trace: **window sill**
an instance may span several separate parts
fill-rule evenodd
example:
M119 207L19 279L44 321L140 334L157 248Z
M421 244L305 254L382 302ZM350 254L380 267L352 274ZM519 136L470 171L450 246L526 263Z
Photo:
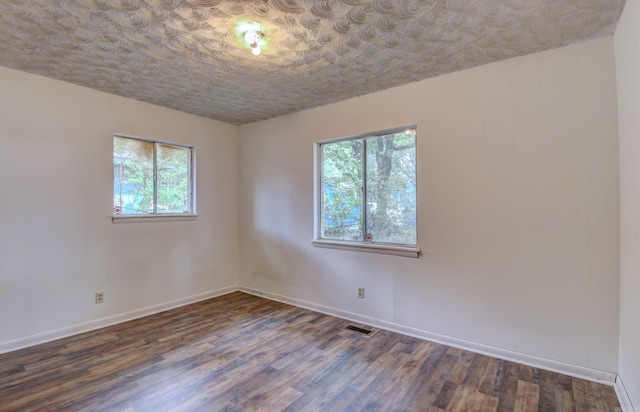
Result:
M161 215L122 215L112 216L112 221L114 224L131 223L139 223L162 222L192 221L197 219L197 215L189 214L165 214Z
M353 242L320 239L312 241L313 247L325 248L329 248L354 251L373 253L394 255L399 256L415 258L419 257L421 253L419 246L412 247L410 246L401 246L386 244Z

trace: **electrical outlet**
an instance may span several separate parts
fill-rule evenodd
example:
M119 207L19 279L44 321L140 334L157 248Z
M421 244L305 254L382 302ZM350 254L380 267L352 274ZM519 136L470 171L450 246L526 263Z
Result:
M365 289L363 287L359 287L358 290L358 298L364 299L365 295Z
M95 295L95 303L98 304L104 303L104 292L96 292Z

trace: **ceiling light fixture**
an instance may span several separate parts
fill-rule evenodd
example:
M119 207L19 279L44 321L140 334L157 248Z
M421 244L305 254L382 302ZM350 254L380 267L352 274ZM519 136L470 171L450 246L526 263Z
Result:
M262 33L251 30L244 33L244 38L247 43L251 48L252 54L256 55L256 56L261 54L261 46L265 43L262 39Z
M236 27L236 34L241 43L246 43L251 49L252 54L257 56L261 54L263 50L266 46L266 42L264 38L264 33L263 26L259 23L247 21L240 21Z

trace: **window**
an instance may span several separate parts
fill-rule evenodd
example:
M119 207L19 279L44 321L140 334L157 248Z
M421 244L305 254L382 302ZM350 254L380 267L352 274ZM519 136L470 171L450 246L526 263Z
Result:
M123 216L193 215L194 211L193 200L193 151L192 147L147 140L119 135L114 135L113 148L114 185L113 208L114 217Z
M316 238L315 245L328 247L346 244L360 248L387 250L405 250L417 255L416 163L416 127L408 127L330 141L317 143Z

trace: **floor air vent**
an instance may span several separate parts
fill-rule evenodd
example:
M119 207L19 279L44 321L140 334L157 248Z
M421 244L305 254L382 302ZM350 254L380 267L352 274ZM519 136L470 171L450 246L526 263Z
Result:
M350 325L345 328L351 330L367 335L371 334L371 330L369 330L354 326Z

